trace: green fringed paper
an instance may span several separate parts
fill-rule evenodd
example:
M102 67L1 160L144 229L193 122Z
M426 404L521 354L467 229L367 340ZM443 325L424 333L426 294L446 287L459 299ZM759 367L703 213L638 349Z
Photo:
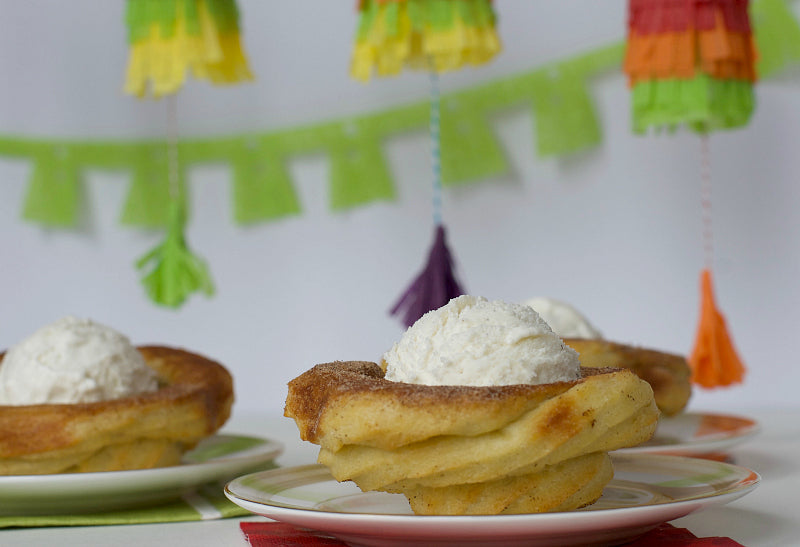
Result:
M223 33L239 32L240 28L240 14L235 0L206 0L206 4L218 30Z
M634 132L645 133L648 127L660 127L673 128L685 124L696 132L704 133L718 129L729 129L742 126L747 123L754 108L755 99L751 83L746 81L726 80L718 80L699 73L695 78L684 80L677 79L639 82L633 87L632 100Z
M413 29L419 31L429 28L435 30L448 30L452 28L457 16L469 27L485 27L494 25L495 17L491 4L488 0L478 0L471 2L454 2L450 0L406 0L409 18ZM360 14L356 35L356 39L364 40L375 23L380 10L381 4L371 0L366 0ZM386 34L392 36L399 36L403 34L400 25L401 21L399 15L399 2L386 2L384 25Z
M394 185L378 143L401 133L426 129L429 103L421 101L351 118L256 134L181 141L179 155L184 167L206 163L225 163L232 166L234 218L239 223L266 221L300 212L292 179L284 167L294 156L321 152L331 157L331 206L340 209L392 198ZM528 104L533 105L539 156L557 158L600 143L600 126L590 98L589 80L602 72L619 69L626 45L618 42L561 61L443 95L442 162L444 183L451 185L477 178L475 172L491 176L507 172L507 162L491 129L491 117L496 111ZM82 172L89 169L125 170L133 176L121 216L125 224L157 228L166 225L168 202L161 166L151 150L164 148L164 141L85 141L60 139L36 139L0 136L0 156L27 159L33 162L24 212L25 218L45 226L73 226L77 221ZM782 0L760 0L752 2L754 30L760 52L760 74L767 75L800 61L799 32L797 22ZM733 89L717 89L715 85L692 90L682 104L694 111L697 128L709 122L733 126L753 109L753 94L732 83ZM676 116L653 107L676 90L647 87L634 90L634 105L650 123L673 125ZM739 106L734 113L721 113L718 104L708 105L698 99L706 96L732 96ZM340 141L354 123L359 131L366 127L370 138L349 139L345 148ZM463 108L460 121L448 120L447 106L451 101ZM158 8L162 0L134 0ZM174 16L168 5L160 16L168 20ZM482 153L460 154L462 149L478 150ZM258 182L245 180L255 172ZM254 138L259 146L251 147Z
M413 27L418 30L429 28L436 30L448 30L452 28L457 17L461 19L467 27L487 27L495 24L495 17L490 0L477 0L470 2L453 2L449 0L408 0L409 14Z
M800 60L800 26L792 11L784 0L760 0L751 4L751 17L754 27L754 32L759 54L756 66L757 72L761 78L777 73L790 66L798 64Z
M381 145L386 139L399 134L426 129L429 119L429 102L423 101L351 118L265 133L206 139L186 139L179 142L180 176L191 166L214 163L230 164L234 222L245 224L268 221L299 213L301 209L292 178L286 167L293 156L324 153L330 160L329 192L331 209L342 210L396 197L395 185ZM441 142L443 184L452 186L505 174L509 169L503 148L490 123L494 112L529 103L535 110L537 127L552 134L538 136L540 156L557 156L571 153L599 138L599 125L589 101L588 78L617 67L622 57L623 44L615 44L581 56L442 96ZM31 140L0 136L0 154L20 158L50 157L57 153L66 154L78 174L84 169L128 170L133 176L120 219L127 225L150 228L167 226L169 204L166 157L164 141L98 142ZM42 183L56 184L62 163L38 173ZM55 223L43 209L33 220L46 225Z
M163 306L177 308L193 293L200 292L211 297L215 292L212 280L206 263L188 249L184 236L185 215L182 204L177 200L170 203L169 223L165 240L137 261L135 267L145 272L141 282L152 301Z
M351 75L359 80L368 81L373 73L382 76L396 75L406 68L440 72L455 70L465 65L481 65L493 58L502 48L495 29L495 18L490 0L398 0L387 2L379 0L362 0L359 4L359 18L351 60Z
M149 95L156 97L175 93L181 88L188 73L201 80L207 80L215 84L231 84L254 79L240 42L239 15L235 0L128 0L126 15L128 30L129 53L124 86L125 92L143 98Z
M284 161L279 155L273 153L256 139L245 138L245 142L234 150L232 186L233 215L236 222L243 225L277 219L285 216L299 214L301 210L300 204Z
M78 168L71 159L68 149L61 147L53 147L36 154L23 209L23 218L46 226L63 228L76 227L80 202L81 186Z
M150 33L152 26L157 24L161 37L168 38L174 35L179 13L186 25L187 34L200 35L200 15L197 2L188 0L128 0L125 18L128 31L128 42L133 43L146 39ZM239 11L234 0L206 0L206 5L210 14L214 20L216 28L222 32L234 32L239 30Z

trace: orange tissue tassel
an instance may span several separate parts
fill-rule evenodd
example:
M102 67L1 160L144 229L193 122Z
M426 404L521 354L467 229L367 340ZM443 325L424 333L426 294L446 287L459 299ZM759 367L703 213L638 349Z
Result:
M724 318L716 306L710 271L704 268L701 273L701 305L700 318L697 330L695 345L689 360L692 371L692 382L707 388L730 385L734 383L739 383L743 380L745 368L737 354L727 330Z

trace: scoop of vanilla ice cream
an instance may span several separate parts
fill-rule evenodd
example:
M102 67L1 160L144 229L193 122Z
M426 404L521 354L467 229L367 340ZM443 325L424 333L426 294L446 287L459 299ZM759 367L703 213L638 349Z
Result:
M544 297L538 297L525 301L525 304L533 308L551 328L558 335L565 338L602 338L602 334L579 311L569 304L556 299Z
M487 298L465 295L453 299L445 306L427 313L409 328L399 341L383 357L386 364L386 379L399 382L430 385L463 385L478 386L524 384L538 384L573 380L579 378L580 368L578 354L563 343L533 309L526 305L487 300Z
M113 399L153 391L158 388L157 372L147 366L142 356L126 337L110 328L92 321L68 316L42 328L10 349L0 363L0 404L11 405L93 402Z

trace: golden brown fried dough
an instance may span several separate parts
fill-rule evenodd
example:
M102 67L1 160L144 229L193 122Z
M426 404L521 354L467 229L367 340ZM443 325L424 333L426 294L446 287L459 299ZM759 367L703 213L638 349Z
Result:
M404 493L418 514L463 514L540 511L576 508L595 501L610 478L606 451L638 444L652 437L659 414L649 385L627 369L582 369L580 380L550 384L475 387L467 386L429 386L386 381L378 364L365 362L337 362L319 365L290 382L285 415L295 419L303 439L321 445L319 459L338 481L352 480L362 489ZM448 499L453 496L465 498L466 503Z
M570 459L529 474L505 477L492 481L441 487L415 487L404 491L415 514L443 514L456 515L534 513L573 509L591 504L601 496L603 488L613 477L613 468L608 453L598 452Z
M184 452L221 427L229 417L233 399L232 377L222 365L201 356L181 350L164 347L151 346L138 348L148 365L158 373L161 386L156 392L94 403L0 406L0 475L42 474L148 468L177 464Z
M579 353L582 367L617 367L630 369L651 385L657 405L664 415L671 416L681 412L687 405L691 395L690 368L684 356L597 339L588 339L566 338L565 342Z

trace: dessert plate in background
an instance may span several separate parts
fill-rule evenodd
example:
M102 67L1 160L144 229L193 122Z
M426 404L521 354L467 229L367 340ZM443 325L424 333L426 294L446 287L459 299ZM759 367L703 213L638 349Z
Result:
M745 417L721 414L699 413L686 412L670 417L663 417L659 422L656 432L651 440L639 446L617 450L615 453L668 453L678 455L699 455L724 451L747 440L759 432L760 428L756 421Z
M195 448L184 455L183 463L176 466L136 470L84 473L0 476L0 515L44 515L98 512L146 506L174 500L208 483L226 481L243 473L268 468L268 463L283 451L283 444L266 439L229 434L217 434L201 441Z
M323 465L311 465L277 469L243 476L228 484L224 492L231 501L251 512L294 525L317 530L353 545L392 547L413 544L475 544L501 546L526 545L590 545L629 541L660 524L708 507L730 502L752 490L761 478L749 469L715 461L664 455L614 453L615 477L606 487L600 500L589 507L576 511L534 514L462 516L417 516L412 514L405 496L380 492L363 492L351 482L338 483Z

